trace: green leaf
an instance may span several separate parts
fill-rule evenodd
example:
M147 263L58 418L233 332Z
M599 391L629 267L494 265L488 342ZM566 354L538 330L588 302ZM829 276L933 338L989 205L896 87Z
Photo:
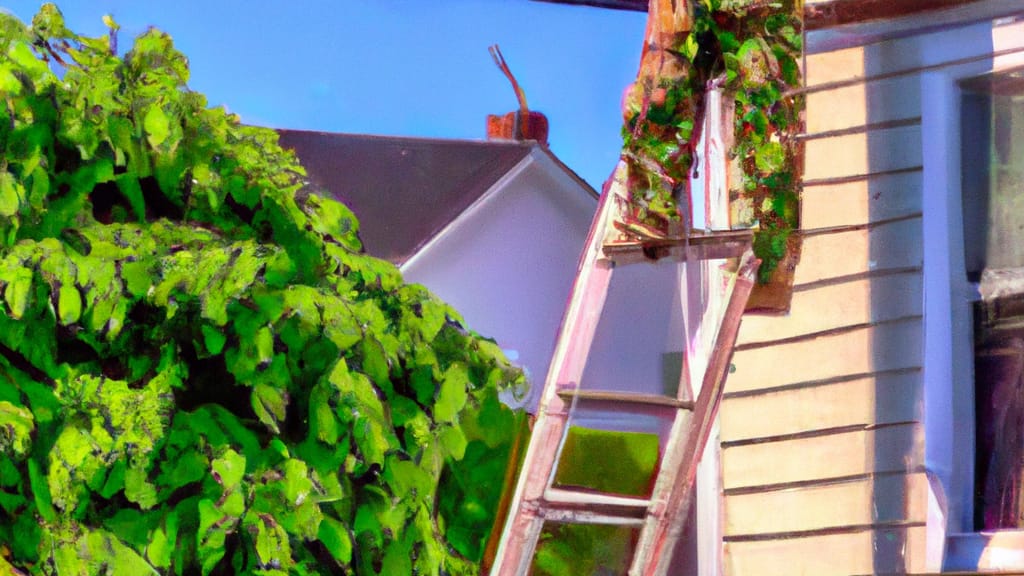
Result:
M466 403L467 397L467 386L469 382L469 372L464 364L456 364L446 371L434 409L434 418L439 422L454 422Z
M286 391L277 389L270 385L264 384L256 384L251 394L251 404L259 420L276 434L280 433L279 425L285 418L288 400Z
M410 556L411 551L406 543L398 541L393 541L387 548L382 565L382 574L413 574Z
M206 475L210 465L207 457L192 449L188 449L163 467L163 471L158 479L159 483L169 491L173 491L192 483L201 481ZM197 438L191 441L197 441Z
M59 294L58 312L61 324L66 326L78 322L80 318L82 309L82 298L79 292L74 285L69 284L65 284L60 287Z
M31 490L37 510L40 515L45 521L53 523L56 519L56 513L53 507L50 490L46 477L42 473L37 462L33 459L28 459L28 470Z
M461 460L464 456L467 444L467 440L460 427L450 427L442 430L439 437L439 441L447 453L455 460Z
M20 41L13 44L7 54L15 64L25 70L30 76L34 82L38 82L50 76L50 72L45 63L36 57L27 43Z
M153 277L150 269L152 265L147 261L124 262L121 268L121 276L125 282L125 286L130 294L136 298L140 298L146 295L153 284Z
M764 136L767 130L768 122L767 116L759 109L754 109L744 116L743 120L751 125L755 134L759 136Z
M724 53L736 52L740 45L734 33L729 32L719 32L717 36L720 46L721 51Z
M305 462L295 459L289 459L284 462L285 486L285 495L288 502L292 502L296 506L301 505L309 496L313 488L313 484L308 475L308 469Z
M370 337L362 339L363 366L363 370L378 386L384 390L388 396L391 396L392 386L389 376L389 368L387 359L383 348L377 340Z
M137 504L145 511L155 506L158 502L156 490L154 486L149 482L145 470L134 466L128 468L125 473L125 495L128 500Z
M178 514L176 509L169 512L163 519L162 523L152 532L152 536L146 548L146 556L153 565L164 570L170 566L172 553L176 544L178 528Z
M780 142L766 142L757 149L755 156L755 160L758 170L765 174L775 172L782 169L785 163L785 150Z
M240 483L245 473L246 463L246 459L244 455L239 454L231 449L227 449L221 457L212 461L211 466L214 475L214 479L227 491L235 489Z
M115 537L125 543L137 549L144 549L150 539L149 535L159 520L159 516L145 513L130 507L122 507L110 517L103 522L103 526Z
M4 298L10 312L11 317L17 320L22 318L26 311L30 303L33 275L31 270L26 268L20 268L14 271L13 275L7 279L8 281L4 294Z
M205 347L208 352L213 355L217 355L222 352L227 338L223 330L204 324L201 328Z
M320 524L317 536L337 563L341 566L346 566L351 562L353 549L352 541L350 533L342 523L330 517L324 517Z
M150 145L155 148L165 141L169 135L170 129L170 123L163 109L158 105L153 105L147 111L144 118L144 126Z
M433 484L433 480L429 473L411 460L401 460L390 456L385 467L384 478L391 488L396 497L401 498L420 496L428 494Z
M198 503L199 517L199 528L197 534L199 541L199 558L201 565L201 573L205 576L211 573L224 557L226 536L224 526L227 516L220 510L214 502L208 499L203 499Z
M410 383L416 395L416 400L422 405L428 405L433 400L437 390L437 386L433 376L433 370L428 366L419 366L414 369L410 377Z
M18 457L26 455L31 445L33 433L35 429L35 422L32 412L25 407L17 406L7 401L0 401L0 454Z
M255 529L255 537L256 541L255 548L257 554L258 564L262 567L272 567L286 569L292 566L290 546L288 536L281 526L270 517L265 515L248 524L250 530Z
M125 488L125 480L127 465L124 460L118 460L111 469L100 492L101 496L108 499Z
M697 55L699 48L696 38L696 35L691 33L686 36L682 51L688 60L694 61Z
M0 171L0 217L12 217L18 212L24 193L23 189L20 183L16 181L14 176L5 170Z

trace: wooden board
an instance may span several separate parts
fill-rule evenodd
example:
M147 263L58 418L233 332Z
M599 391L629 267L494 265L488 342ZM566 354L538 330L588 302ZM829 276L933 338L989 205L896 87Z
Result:
M726 393L783 387L898 369L920 367L922 323L919 318L878 325L820 337L772 346L738 350L733 357L734 372L729 376Z
M903 521L922 522L927 520L926 506L929 483L925 473L896 474L857 478L846 482L756 493L737 494L725 497L725 536L731 537L817 531Z
M946 65L978 57L988 56L989 52L983 47L991 45L991 27L981 24L970 27L936 32L928 35L905 37L870 45L806 55L806 85L809 91L833 86L838 83L853 83L888 75L903 74L912 74L923 68ZM922 46L930 42L935 42L931 50L923 50ZM947 37L948 41L936 42L933 38Z
M971 4L976 0L823 0L811 0L806 3L805 12L806 25L809 30L826 28L882 19L890 19Z
M875 130L865 133L846 134L827 138L810 139L805 144L806 156L804 181L833 180L919 167L922 163L920 124Z
M725 398L721 410L721 441L726 443L784 436L849 426L883 424L921 420L923 410L923 388L921 371L885 373L800 388Z
M923 262L922 230L920 218L892 221L871 227L805 236L801 265L797 267L795 279L797 290L807 289L806 284L834 281L854 275L882 274L919 268Z
M919 424L909 423L839 432L827 435L772 442L726 447L722 451L723 482L727 495L731 489L769 489L796 483L807 483L881 472L913 471L923 464L923 429Z
M725 561L726 573L730 576L848 576L852 573L874 574L878 565L887 559L894 573L896 564L903 563L909 570L917 570L924 567L913 564L913 557L904 563L903 549L920 547L926 536L926 528L920 526L867 529L852 533L843 533L792 539L743 542L728 542L725 546Z
M805 132L808 136L840 130L855 129L874 124L919 118L921 114L920 83L915 76L901 76L871 82L840 86L832 89L812 92L807 95L806 120Z
M864 177L840 183L805 186L801 205L801 224L806 234L819 229L861 225L880 222L920 214L922 205L922 173L919 169L911 171Z
M909 272L872 278L858 278L845 282L823 285L794 293L789 314L782 317L749 317L744 320L738 341L739 346L762 345L771 342L827 332L850 327L863 326L922 314L923 297L920 273ZM815 262L805 261L803 265L812 267Z

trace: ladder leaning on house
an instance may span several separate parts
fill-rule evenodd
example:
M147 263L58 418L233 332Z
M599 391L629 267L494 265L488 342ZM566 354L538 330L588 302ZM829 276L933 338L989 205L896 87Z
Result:
M626 193L625 170L621 163L603 191L563 320L532 433L491 574L495 576L521 576L529 573L545 523L594 524L639 528L629 567L630 576L666 575L688 518L698 463L713 426L740 321L759 264L751 252L751 231L730 231L726 155L731 119L723 119L719 93L710 91L702 139L698 145L702 152L704 178L691 177L691 190L703 191L702 198L690 197L691 212L703 212L703 222L693 220L681 237L653 240L624 239L616 230ZM659 390L593 377L585 370L600 326L602 335L616 330L605 307L613 275L633 269L659 269L654 281L672 280L672 308L663 319L678 326L667 334L682 337L673 344L683 350L675 390L668 386ZM556 484L558 461L574 418L601 421L595 414L629 415L658 414L664 422L653 486L648 497L618 495ZM638 303L646 298L645 284L624 288ZM631 273L624 275L626 282L639 277ZM655 332L660 326L644 326Z

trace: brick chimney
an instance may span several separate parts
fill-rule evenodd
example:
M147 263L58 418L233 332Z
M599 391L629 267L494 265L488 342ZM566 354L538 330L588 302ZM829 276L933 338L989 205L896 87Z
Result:
M487 119L487 140L534 140L544 146L548 146L548 138L549 126L547 118L543 113L529 110L524 92L513 75L503 57L497 44L489 46L489 51L496 64L510 81L515 92L520 106L519 110L502 115L488 114Z

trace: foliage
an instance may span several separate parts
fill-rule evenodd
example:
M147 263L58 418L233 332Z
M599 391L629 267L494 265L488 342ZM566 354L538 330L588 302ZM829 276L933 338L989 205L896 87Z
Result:
M639 532L637 528L629 526L590 524L551 524L546 525L540 536L538 548L533 563L533 575L538 576L561 576L570 574L584 576L610 576L628 573Z
M753 251L762 260L759 277L765 282L785 255L787 237L798 225L800 146L796 138L801 126L802 97L790 92L801 84L798 63L802 49L801 0L782 0L770 3L759 0L693 0L692 29L676 38L677 44L662 55L672 61L661 65L668 73L652 84L643 81L632 89L627 100L624 152L630 166L631 216L645 226L672 231L680 217L678 203L682 199L700 132L695 129L703 116L705 90L712 85L718 85L735 103L735 140L729 155L743 176L730 193L744 220L757 225Z
M294 155L280 148L271 130L249 127L187 88L188 65L166 34L150 29L123 58L116 55L116 22L106 37L81 37L66 29L58 9L47 4L28 26L0 13L0 343L0 572L47 574L459 574L473 574L493 513L506 453L516 431L514 414L497 400L498 391L523 384L494 343L463 330L458 315L419 286L404 284L394 266L361 253L357 220L345 206L310 193ZM476 509L476 522L460 522L459 513ZM463 459L489 463L477 471L460 464Z
M656 434L632 432L610 431L570 426L558 465L554 484L620 495L650 497L659 461L659 439ZM639 532L636 527L589 524L565 524L549 523L541 535L534 563L534 572L539 576L614 574L627 573ZM614 459L606 458L606 454L616 454Z
M647 496L650 492L659 457L659 438L656 434L636 432L610 431L572 426L568 430L555 477L555 484L565 486L577 486L608 493L635 496ZM606 454L615 454L615 459L606 458Z

